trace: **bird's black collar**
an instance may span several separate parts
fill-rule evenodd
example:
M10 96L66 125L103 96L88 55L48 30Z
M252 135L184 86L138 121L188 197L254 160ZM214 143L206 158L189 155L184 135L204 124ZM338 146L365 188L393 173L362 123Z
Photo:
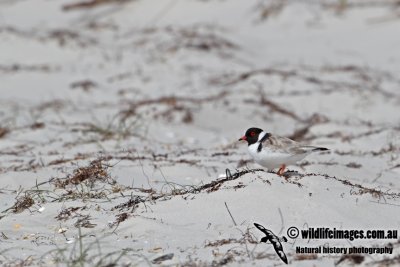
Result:
M271 133L266 133L259 141L259 146L258 144L257 152L261 152L262 148L262 143L266 140L271 136Z

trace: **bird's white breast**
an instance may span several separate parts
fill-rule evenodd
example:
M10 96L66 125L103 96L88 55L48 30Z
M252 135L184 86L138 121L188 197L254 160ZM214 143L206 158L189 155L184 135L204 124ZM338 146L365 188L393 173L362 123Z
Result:
M292 165L304 158L307 154L292 155L288 153L280 152L272 149L264 145L263 144L262 149L259 153L258 149L259 143L251 144L248 148L249 154L254 158L255 162L271 170L279 167L284 164L287 165Z

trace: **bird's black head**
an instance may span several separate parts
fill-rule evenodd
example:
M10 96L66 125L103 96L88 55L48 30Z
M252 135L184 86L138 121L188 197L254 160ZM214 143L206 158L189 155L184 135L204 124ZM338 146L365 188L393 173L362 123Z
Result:
M264 236L266 237L262 237L260 241L261 242L267 243L268 239L269 241L268 237Z
M257 142L259 137L259 135L263 130L259 128L252 127L247 130L244 136L239 139L239 141L244 140L248 142L248 145L251 145Z

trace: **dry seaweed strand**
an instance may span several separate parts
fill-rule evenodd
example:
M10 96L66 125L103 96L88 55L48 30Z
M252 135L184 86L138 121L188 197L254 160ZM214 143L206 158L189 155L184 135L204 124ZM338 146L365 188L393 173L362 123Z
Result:
M8 128L0 127L0 138L2 138L6 136L10 131Z
M92 0L90 1L85 1L68 4L63 5L62 9L65 11L68 11L76 9L87 9L96 7L100 5L108 4L113 3L118 3L118 4L127 2L132 0Z
M35 202L32 197L28 194L25 194L25 195L17 199L16 203L14 204L12 208L11 208L13 213L19 213L29 208L33 205L35 204Z
M157 104L163 104L169 106L173 109L178 107L180 110L178 103L193 103L197 104L216 100L221 99L228 95L228 91L224 91L220 93L212 96L200 98L187 97L171 96L164 96L159 98L153 99L148 99L142 100L135 102L129 104L129 108L121 112L121 120L123 121L130 117L135 115L136 111L139 107ZM189 119L184 117L185 121ZM188 116L187 114L184 116Z
M108 160L110 158L100 158L90 162L89 166L85 167L81 167L75 170L72 176L65 179L55 179L53 182L57 188L64 188L68 185L76 185L80 184L84 182L87 184L85 185L93 186L96 181L107 181L112 184L116 183L111 178L109 174L108 175L107 169L109 166L103 163L104 160Z
M360 264L365 260L365 256L363 255L357 254L347 255L345 254L340 257L340 259L334 264L337 265L341 264L341 263L346 261L348 265L350 263L354 265L359 264Z
M55 219L65 221L71 217L73 213L77 213L78 210L82 209L82 207L71 207L63 209L59 212L59 213L55 218Z

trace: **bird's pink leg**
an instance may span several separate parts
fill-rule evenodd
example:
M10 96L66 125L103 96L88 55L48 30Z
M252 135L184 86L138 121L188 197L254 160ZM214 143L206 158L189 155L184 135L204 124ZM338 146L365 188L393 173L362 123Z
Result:
M280 168L277 173L279 176L282 176L285 170L286 166L285 164L282 164Z

